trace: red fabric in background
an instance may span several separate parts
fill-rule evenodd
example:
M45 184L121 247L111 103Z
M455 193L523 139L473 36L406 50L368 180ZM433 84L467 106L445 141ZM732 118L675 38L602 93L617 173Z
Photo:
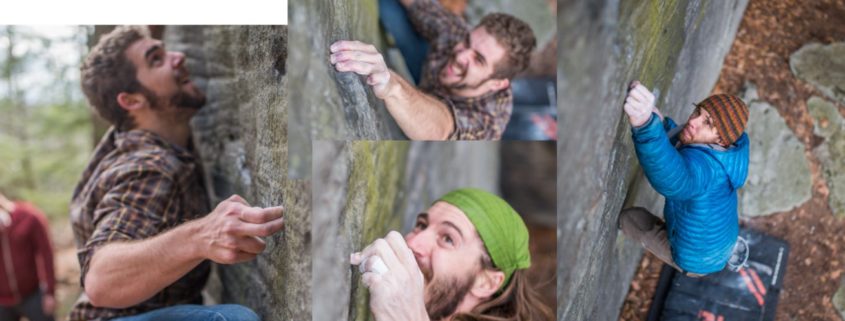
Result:
M55 286L55 279L53 263L53 253L49 237L48 226L46 218L36 207L31 204L23 202L15 202L15 208L11 215L12 222L10 227L4 230L0 230L0 238L8 238L11 252L11 259L18 290L18 298L12 290L7 267L5 249L0 245L0 305L9 306L17 304L19 300L33 294L42 286L46 294L53 295Z

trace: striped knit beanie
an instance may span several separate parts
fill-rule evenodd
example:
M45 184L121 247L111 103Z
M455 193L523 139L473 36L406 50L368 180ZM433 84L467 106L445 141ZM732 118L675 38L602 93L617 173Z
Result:
M748 119L749 113L748 108L744 102L736 96L724 94L719 94L708 97L696 106L705 110L710 114L717 131L722 139L729 145L734 143L743 133Z

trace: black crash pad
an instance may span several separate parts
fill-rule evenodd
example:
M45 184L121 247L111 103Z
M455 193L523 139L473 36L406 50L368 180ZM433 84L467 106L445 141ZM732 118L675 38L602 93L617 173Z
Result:
M785 241L748 229L741 229L740 235L746 239L749 245L750 251L747 263L738 273L726 270L699 278L687 277L665 264L662 268L656 292L646 320L651 321L768 321L773 320L786 269L789 246Z

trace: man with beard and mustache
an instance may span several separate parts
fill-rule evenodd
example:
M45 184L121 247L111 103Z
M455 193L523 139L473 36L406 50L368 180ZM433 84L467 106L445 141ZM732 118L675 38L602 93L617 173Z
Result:
M710 96L698 104L685 126L677 126L672 119L663 117L654 105L655 97L645 86L636 81L631 84L624 106L632 128L635 150L644 173L653 188L665 197L664 222L643 208L631 208L622 211L619 218L619 227L625 235L640 243L664 262L687 275L696 277L720 271L726 267L735 272L744 265L748 255L748 243L739 236L737 190L742 187L747 177L749 157L749 140L744 130L748 117L748 107L736 96L721 94Z
M211 262L230 264L251 260L266 247L262 238L283 229L283 211L281 207L252 207L237 194L222 202L210 213L206 191L201 180L201 168L191 146L189 120L205 104L205 96L190 80L183 53L166 51L161 41L152 39L145 28L119 27L100 39L81 67L82 90L97 113L113 125L102 139L73 194L71 206L71 217L81 269L80 282L84 291L70 313L69 320L259 320L254 312L240 305L203 306L201 293L209 274Z
M510 118L513 105L510 80L527 67L536 43L532 30L526 23L510 15L499 13L490 14L482 18L478 25L473 30L459 17L445 9L435 0L401 0L418 32L428 41L430 48L423 66L421 79L418 89L386 66L384 59L374 46L356 41L338 41L330 46L330 61L338 71L356 73L367 77L366 81L373 89L375 95L384 101L389 112L406 135L413 140L499 140Z
M392 231L385 238L377 240L363 250L350 256L351 263L363 271L362 280L370 292L370 308L376 320L417 320L552 320L552 310L543 304L534 290L527 282L526 270L531 264L527 228L522 220L509 204L497 196L479 189L466 188L453 191L440 198L424 213L419 214L414 229L403 238L398 232Z

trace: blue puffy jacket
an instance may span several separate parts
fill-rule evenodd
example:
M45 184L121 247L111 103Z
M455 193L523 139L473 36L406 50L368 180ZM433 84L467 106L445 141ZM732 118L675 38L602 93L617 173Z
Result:
M664 216L673 259L680 268L692 273L705 274L721 271L729 259L738 235L738 215L737 190L742 187L747 177L749 154L749 139L745 133L732 145L725 149L719 150L707 145L697 144L682 145L676 148L678 134L670 138L667 133L678 126L668 117L662 124L655 113L648 123L633 130L633 140L639 161L648 180L654 189L666 198Z

